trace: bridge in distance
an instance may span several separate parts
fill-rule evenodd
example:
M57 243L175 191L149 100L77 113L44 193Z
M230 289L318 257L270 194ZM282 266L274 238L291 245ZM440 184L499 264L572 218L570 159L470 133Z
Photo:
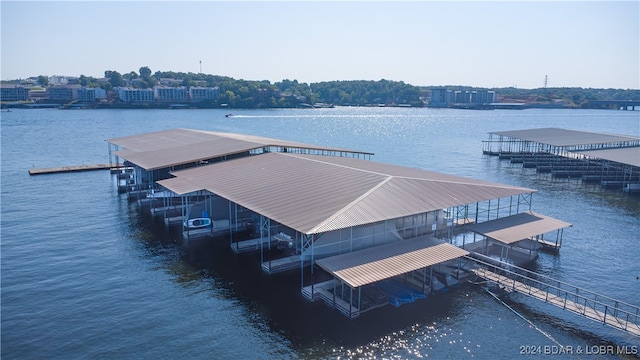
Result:
M590 100L588 102L589 108L611 108L627 110L635 110L636 106L640 108L640 100Z

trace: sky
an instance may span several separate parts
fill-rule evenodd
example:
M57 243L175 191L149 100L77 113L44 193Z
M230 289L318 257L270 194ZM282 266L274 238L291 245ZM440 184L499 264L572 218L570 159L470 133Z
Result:
M490 88L513 87L528 89L545 87L562 87L640 89L640 1L451 1L142 1L14 1L0 0L1 54L0 79L10 80L42 75L84 76L103 77L106 70L128 73L146 66L153 71L198 72L248 80L267 80L273 83L287 79L307 83L342 80L393 80L419 86L459 85Z

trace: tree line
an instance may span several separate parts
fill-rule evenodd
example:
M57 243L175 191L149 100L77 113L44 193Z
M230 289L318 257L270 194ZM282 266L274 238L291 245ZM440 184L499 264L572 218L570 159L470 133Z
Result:
M166 71L157 71L153 73L149 67L143 65L138 72L133 71L124 74L108 69L104 73L107 82L81 74L77 81L80 85L90 87L100 87L107 91L126 85L138 88L152 88L159 84L161 80L172 79L168 86L190 86L218 87L220 92L219 99L203 105L212 107L225 106L239 108L280 108L310 106L321 103L325 104L359 106L374 106L382 104L386 106L402 105L416 107L425 106L429 99L432 87L416 86L399 81L384 80L374 81L361 80L349 81L333 81L313 83L309 84L287 79L277 82L236 79L226 76ZM534 89L502 88L473 88L461 86L438 86L438 88L448 88L458 90L494 90L500 97L517 101L542 103L562 100L571 107L587 107L590 100L640 100L640 90L573 88L542 88ZM42 75L37 78L40 85L48 86L48 78Z

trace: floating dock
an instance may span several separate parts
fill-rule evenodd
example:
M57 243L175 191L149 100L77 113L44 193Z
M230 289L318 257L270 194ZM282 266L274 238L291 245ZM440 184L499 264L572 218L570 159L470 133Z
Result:
M640 192L640 137L635 136L602 134L554 128L519 130L489 133L489 140L483 142L483 154L497 156L502 160L508 160L513 164L522 164L522 168L534 168L537 173L551 174L553 178L567 179L576 178L589 183L600 183L603 188L619 189L625 192Z
M94 164L90 165L86 165L66 166L60 167L42 168L38 168L30 169L29 172L30 175L38 175L59 173L78 172L86 171L107 170L117 171L123 169L123 165L103 164Z

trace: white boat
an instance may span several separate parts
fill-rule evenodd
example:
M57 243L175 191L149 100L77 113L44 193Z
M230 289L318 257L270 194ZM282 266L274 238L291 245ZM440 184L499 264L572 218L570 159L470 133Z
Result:
M194 219L190 219L184 223L184 226L190 229L194 229L203 228L211 226L211 219L209 218L192 218Z
M293 239L292 237L282 232L280 232L273 237L274 239L277 243L277 245L276 245L278 249L293 248L294 244Z
M230 221L227 219L221 219L219 220L213 220L212 224L213 232L224 231L226 231L230 229Z
M434 275L434 279L437 275L437 279L447 287L451 287L459 284L459 282L454 276L447 272L441 269L433 271Z
M178 195L170 191L156 191L152 189L149 193L147 193L146 197L150 199L161 199L165 198L178 197Z

